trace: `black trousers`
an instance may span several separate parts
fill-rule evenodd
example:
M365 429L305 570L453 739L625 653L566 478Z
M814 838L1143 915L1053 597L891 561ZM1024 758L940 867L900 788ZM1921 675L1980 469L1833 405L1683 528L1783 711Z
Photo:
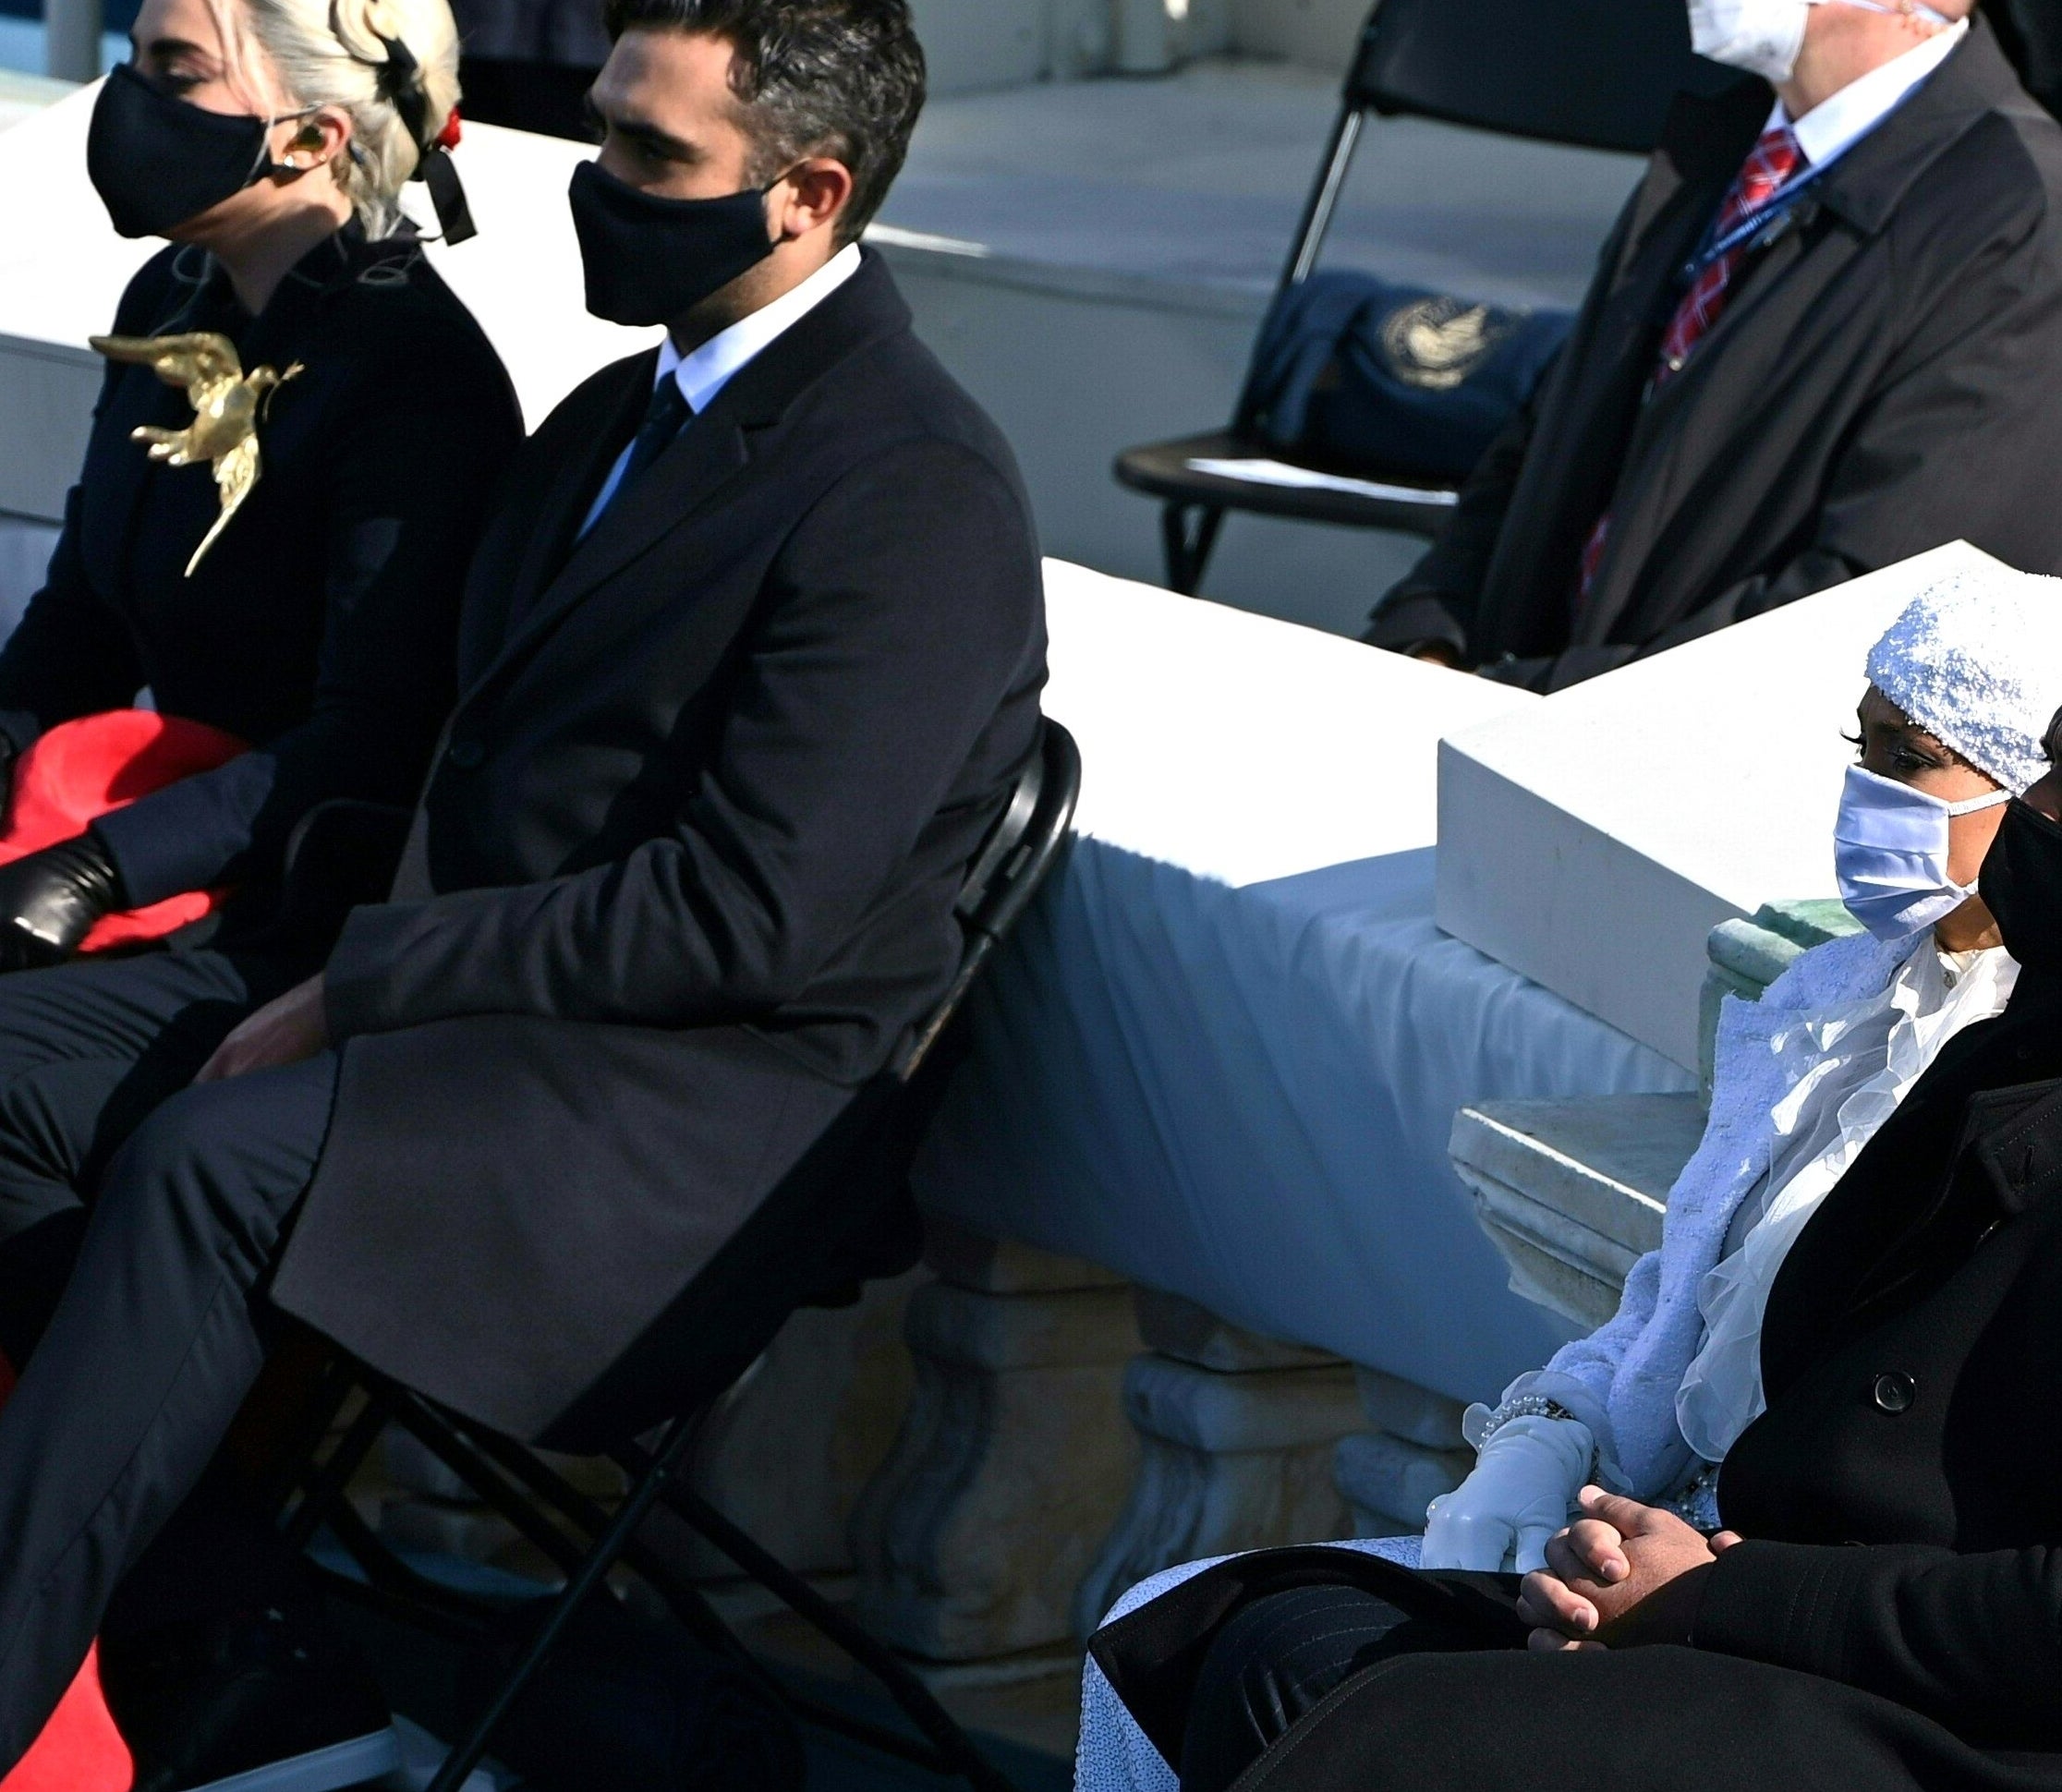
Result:
M1303 1586L1259 1599L1237 1611L1215 1640L1198 1674L1179 1769L1182 1792L1225 1792L1257 1760L1338 1687L1368 1665L1403 1654L1479 1647L1472 1638L1410 1614L1363 1588L1336 1584Z
M1182 1792L2062 1792L2062 1754L1980 1751L1918 1713L1833 1681L1766 1664L1676 1647L1539 1656L1428 1624L1362 1588L1308 1584L1257 1599L1235 1612L1213 1641L1196 1677L1180 1762Z
M17 1293L32 1295L74 1257L46 1319L13 1314L20 1381L0 1417L0 1773L30 1745L83 1658L115 1587L201 1476L262 1365L273 1324L262 1290L320 1156L335 1093L335 1057L218 1084L188 1087L193 1072L236 1021L293 980L299 967L210 952L167 953L0 978L0 1246Z

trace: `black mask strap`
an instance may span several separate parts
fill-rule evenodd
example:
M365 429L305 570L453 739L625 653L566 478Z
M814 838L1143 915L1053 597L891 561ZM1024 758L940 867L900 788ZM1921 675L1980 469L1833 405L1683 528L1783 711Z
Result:
M455 246L478 235L477 226L471 215L459 174L445 147L428 134L428 101L418 59L401 40L378 37L387 57L376 69L376 91L382 100L394 106L418 151L418 161L410 179L423 183L428 188L444 243Z

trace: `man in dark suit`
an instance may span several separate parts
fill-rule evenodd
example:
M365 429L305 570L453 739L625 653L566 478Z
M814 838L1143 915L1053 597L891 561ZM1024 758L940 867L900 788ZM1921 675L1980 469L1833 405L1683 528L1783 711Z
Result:
M94 1211L78 1264L0 1423L0 1769L19 1757L83 1653L112 1587L198 1477L258 1372L281 1311L475 1420L528 1439L572 1439L743 1367L794 1301L866 1253L878 1214L794 1176L948 985L961 949L954 906L965 870L1037 742L1044 641L1039 569L1026 500L1001 437L914 338L890 275L855 240L897 171L923 95L922 60L901 0L613 0L613 51L594 92L607 139L572 188L592 308L622 321L668 323L668 345L603 370L570 395L521 454L471 572L462 611L459 690L390 903L355 910L324 972L237 1025L188 1089L194 1040L221 1037L238 1009L174 955L0 981L0 1038L18 1011L66 1018L71 1055L132 1062L118 1101L49 1105L32 1130L0 1112L5 1173L70 1186Z
M2053 773L2007 809L1981 890L2022 971L2007 1011L1954 1037L1828 1196L1785 1259L1769 1298L1761 1350L1767 1407L1728 1453L1716 1489L1726 1530L1709 1540L1670 1513L1585 1490L1586 1517L1549 1546L1547 1571L1526 1577L1419 1574L1335 1549L1269 1551L1210 1568L1104 1631L1095 1648L1127 1703L1172 1760L1199 1716L1267 1685L1292 1689L1238 1755L1207 1775L1190 1762L1185 1789L1236 1784L1246 1792L2056 1792L2062 1769L2062 1431L2049 1412L2062 1363L2062 775Z
M1680 98L1646 175L1608 240L1571 337L1533 403L1488 451L1437 542L1375 610L1368 642L1540 689L1555 689L1960 537L2027 571L2062 573L2062 508L2053 502L2054 467L2062 464L2062 129L2026 95L1970 0L1901 0L1896 8L1833 0L1810 6L1691 7L1701 48L1754 72L1714 99ZM1715 16L1781 16L1805 14L1801 48L1714 30Z

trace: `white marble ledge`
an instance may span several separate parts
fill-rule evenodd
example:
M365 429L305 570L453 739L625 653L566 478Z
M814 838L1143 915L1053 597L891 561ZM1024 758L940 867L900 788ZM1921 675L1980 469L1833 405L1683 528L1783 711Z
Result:
M1509 1101L1465 1107L1457 1115L1449 1146L1454 1167L1474 1197L1480 1221L1507 1260L1513 1291L1585 1327L1600 1325L1615 1313L1625 1276L1638 1257L1659 1245L1668 1193L1698 1144L1705 1120L1696 1095L1634 1095L1552 1101Z

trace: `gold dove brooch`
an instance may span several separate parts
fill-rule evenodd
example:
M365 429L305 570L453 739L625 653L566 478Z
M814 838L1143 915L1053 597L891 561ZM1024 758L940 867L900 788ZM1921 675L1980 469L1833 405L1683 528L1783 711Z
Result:
M184 389L197 415L188 429L174 430L148 425L134 430L131 439L148 444L149 458L176 467L210 463L218 490L221 512L186 566L186 576L190 576L257 484L261 469L257 430L274 391L305 370L297 361L282 373L263 365L245 375L236 345L221 333L204 332L152 337L94 336L90 345L113 362L150 367L165 384Z

